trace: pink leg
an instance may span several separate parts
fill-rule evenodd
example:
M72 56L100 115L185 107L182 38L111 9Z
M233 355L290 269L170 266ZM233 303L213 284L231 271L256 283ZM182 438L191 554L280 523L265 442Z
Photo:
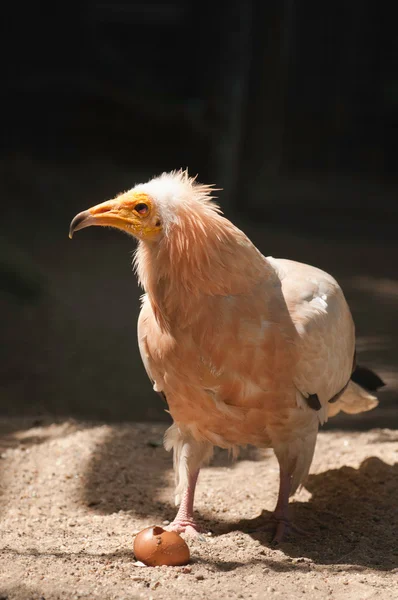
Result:
M288 513L289 500L291 485L291 476L280 467L280 481L278 499L273 515L273 517L276 522L276 530L273 538L273 542L278 543L282 541L284 536L290 525Z
M177 531L179 533L184 532L189 535L195 536L199 533L199 529L193 517L193 508L195 489L199 473L199 469L191 475L190 475L187 488L184 493L176 516L173 522L168 527L169 530Z

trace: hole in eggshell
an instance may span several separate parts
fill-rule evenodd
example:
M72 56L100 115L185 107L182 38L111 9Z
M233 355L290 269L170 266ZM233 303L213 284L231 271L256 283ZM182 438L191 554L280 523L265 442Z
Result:
M155 526L153 529L153 535L158 536L156 535L160 535L166 531L162 528L158 526Z

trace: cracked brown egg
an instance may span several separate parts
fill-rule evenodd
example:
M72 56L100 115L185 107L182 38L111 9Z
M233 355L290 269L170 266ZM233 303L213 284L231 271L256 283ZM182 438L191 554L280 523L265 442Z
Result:
M189 562L190 554L188 546L178 533L171 531L167 531L158 526L151 526L138 533L134 541L134 552L136 559L142 562L148 566L158 566L162 565L175 566L185 565Z

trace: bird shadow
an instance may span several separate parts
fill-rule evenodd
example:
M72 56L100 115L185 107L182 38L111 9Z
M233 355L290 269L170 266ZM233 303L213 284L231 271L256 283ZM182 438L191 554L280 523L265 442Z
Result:
M343 566L359 570L367 568L389 571L398 567L398 547L396 543L398 482L398 464L390 465L375 457L364 460L358 469L345 466L309 476L305 486L312 497L307 501L292 501L290 506L292 522L305 534L298 533L293 529L279 547L294 562L281 565L268 555L260 560L271 569L309 568L305 561L326 565ZM122 511L130 514L134 518L143 518L154 523L173 519L176 514L169 488L173 485L172 456L164 451L162 444L163 425L135 425L134 430L127 424L113 429L108 439L101 442L93 453L86 474L82 500L89 509L102 514L109 514ZM226 535L234 531L240 531L249 535L265 549L276 549L272 542L273 525L270 511L264 510L257 518L232 521L216 521L210 512L199 515L199 523L216 536ZM240 456L240 460L257 460L264 459L256 449L246 448ZM212 466L225 467L231 462L226 453L217 451ZM233 565L225 565L225 570L234 569Z
M304 502L297 501L291 503L291 519L304 534L291 531L279 548L287 555L304 563L307 558L316 564L354 566L358 570L369 568L386 571L398 568L398 547L396 541L396 534L398 522L397 504L398 490L398 463L390 466L375 456L365 460L358 469L346 466L310 476L305 486L312 495L311 500ZM235 522L219 523L210 520L205 522L217 536L235 531L241 531L248 534L263 546L271 549L276 547L272 542L272 529L271 512L264 510L261 515L253 519L241 519ZM276 569L297 568L297 563L282 565L278 561Z
M134 429L127 424L113 428L108 438L99 443L93 453L86 471L85 484L82 490L82 501L89 508L101 514L112 514L120 511L130 513L137 517L149 517L157 520L172 519L175 509L170 503L159 500L159 492L170 485L172 478L172 455L164 451L162 439L164 429L161 425L135 424Z
M159 521L172 520L175 516L176 509L173 502L174 497L170 490L173 485L173 461L172 454L165 451L163 445L164 426L159 424L134 424L134 431L129 424L113 428L107 440L101 442L94 451L86 472L85 485L82 491L84 505L102 514L110 514L121 511L127 512L137 517L143 517ZM241 460L264 461L264 454L256 448L249 446L241 450L235 462L227 451L216 448L211 467L228 467Z

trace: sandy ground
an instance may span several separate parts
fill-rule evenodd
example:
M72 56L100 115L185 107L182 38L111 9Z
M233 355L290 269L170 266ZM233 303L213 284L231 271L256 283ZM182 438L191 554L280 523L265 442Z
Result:
M200 598L322 598L357 600L397 598L398 582L397 503L398 493L398 432L385 429L356 433L330 431L320 433L316 453L308 483L293 499L291 511L296 524L308 533L304 536L294 533L278 548L272 548L269 515L275 502L277 487L277 465L271 451L244 450L237 462L231 463L225 452L217 452L213 464L201 472L196 505L204 530L210 533L204 541L190 541L192 560L189 567L136 567L132 550L134 534L146 526L171 520L174 514L171 457L161 446L165 424L131 424L115 425L71 421L56 423L9 419L0 421L0 598L11 600L42 600L83 598L109 600Z

